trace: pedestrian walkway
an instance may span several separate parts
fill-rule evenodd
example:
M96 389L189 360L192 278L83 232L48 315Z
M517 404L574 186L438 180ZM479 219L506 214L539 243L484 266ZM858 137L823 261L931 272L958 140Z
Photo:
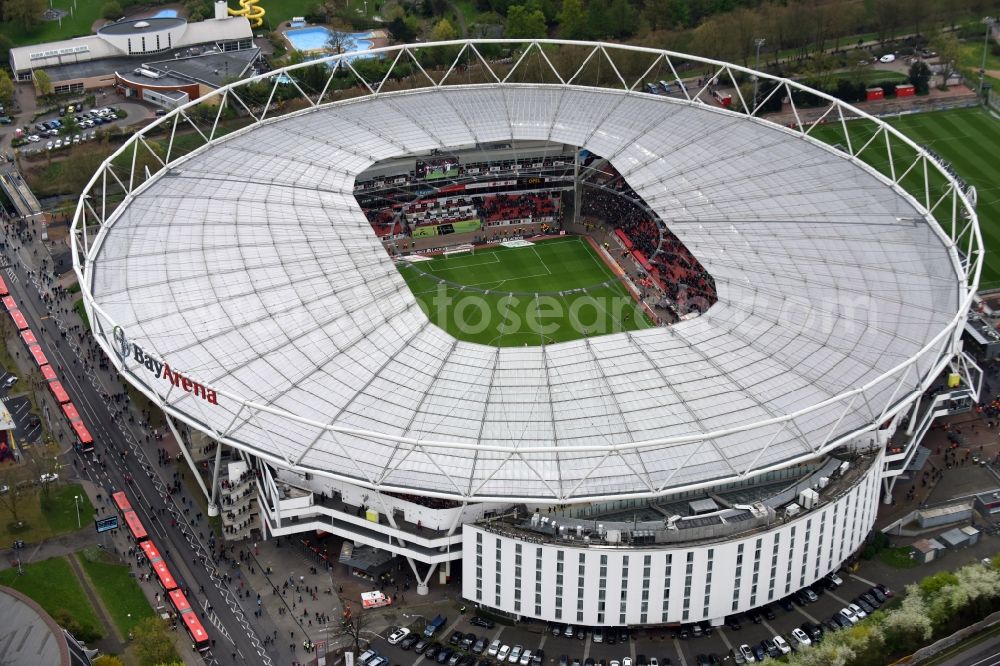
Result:
M89 577L83 569L74 553L65 556L76 577L105 630L106 637L95 642L95 646L103 652L111 654L123 654L125 649L124 641L111 617L100 596L96 591Z

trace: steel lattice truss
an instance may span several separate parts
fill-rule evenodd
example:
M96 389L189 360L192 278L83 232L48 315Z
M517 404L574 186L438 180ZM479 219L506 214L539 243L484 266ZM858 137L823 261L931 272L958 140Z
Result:
M370 486L458 498L567 500L656 495L749 475L810 458L883 421L915 398L953 356L982 262L977 217L956 182L919 146L857 109L817 93L808 110L794 104L807 88L759 74L769 94L787 97L782 125L756 117L745 93L751 70L681 54L605 44L476 40L381 49L394 68L381 80L365 80L356 61L334 56L322 89L308 89L300 65L228 86L144 128L104 164L83 194L72 225L74 260L95 336L124 375L171 414L218 439L280 464ZM482 143L531 139L575 144L607 157L716 279L720 301L704 316L678 325L538 347L494 348L457 341L427 322L351 194L355 176L377 161L401 155ZM689 86L673 99L642 92L645 80L691 81L705 72L736 87L732 110L718 109L704 87ZM829 122L844 129L841 151L808 136ZM223 136L221 118L226 107L241 111L245 127ZM278 87L292 85L297 99L276 102ZM486 59L500 47L513 48L514 58ZM448 56L437 70L425 66L434 52ZM183 133L205 145L181 149Z

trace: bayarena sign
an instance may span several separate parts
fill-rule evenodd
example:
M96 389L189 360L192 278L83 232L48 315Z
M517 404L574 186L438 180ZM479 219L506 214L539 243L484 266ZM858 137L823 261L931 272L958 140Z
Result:
M123 329L116 325L113 330L114 350L126 364L131 356L136 363L143 366L158 379L167 381L179 388L214 405L218 404L216 391L186 377L182 374L172 369L166 361L157 359L127 338Z

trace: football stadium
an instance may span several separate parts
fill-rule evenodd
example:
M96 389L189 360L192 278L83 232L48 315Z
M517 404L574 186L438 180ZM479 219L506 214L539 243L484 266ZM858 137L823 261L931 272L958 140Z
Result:
M969 409L978 396L981 373L959 339L982 269L983 251L976 213L961 185L924 149L875 117L796 83L727 63L649 48L583 42L472 40L376 49L377 77L344 54L236 82L172 112L138 133L104 163L82 195L72 226L73 258L94 336L124 378L160 408L230 539L297 535L313 547L322 533L360 576L401 557L427 593L431 584L458 584L467 602L503 615L602 626L713 622L786 596L834 571L860 549L897 480L908 478L933 419ZM838 144L811 136L820 127L844 135Z

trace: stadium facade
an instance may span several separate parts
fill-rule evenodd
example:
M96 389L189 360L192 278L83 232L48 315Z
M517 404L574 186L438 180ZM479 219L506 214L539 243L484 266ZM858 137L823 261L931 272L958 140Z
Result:
M230 536L328 534L407 559L425 593L433 578L461 577L462 596L483 607L518 616L590 625L659 624L722 618L783 597L835 570L861 548L897 478L905 478L935 417L968 409L978 396L979 369L962 350L960 335L979 277L983 251L975 212L953 178L920 147L862 111L793 83L729 64L662 51L606 44L474 41L375 50L386 62L406 63L409 78L363 79L346 56L335 56L323 90L306 89L298 66L227 86L198 103L230 104L251 123L224 136L216 122L199 125L184 106L141 132L105 163L82 195L73 225L74 261L95 337L124 377L163 409L189 463L206 456L213 472L203 488L214 510L239 516ZM395 262L464 240L439 230L433 247L417 246L411 225L387 214L385 234L357 203L360 181L428 184L417 165L454 152L508 151L509 157L474 175L435 173L433 216L469 212L437 188L487 182L555 162L526 156L528 146L572 147L574 178L579 178L581 151L601 155L622 184L711 274L718 299L702 313L650 328L550 344L504 347L463 342L429 322L398 272ZM637 275L635 251L608 244L605 260L622 263L622 281ZM206 145L185 155L174 154L174 136L193 127ZM845 140L836 148L810 136L826 123L842 126ZM776 95L784 114L773 122L757 115ZM423 55L436 49L448 55L437 72ZM274 94L288 84L297 88L295 104ZM744 85L759 75L759 98ZM265 84L271 95L248 94Z

